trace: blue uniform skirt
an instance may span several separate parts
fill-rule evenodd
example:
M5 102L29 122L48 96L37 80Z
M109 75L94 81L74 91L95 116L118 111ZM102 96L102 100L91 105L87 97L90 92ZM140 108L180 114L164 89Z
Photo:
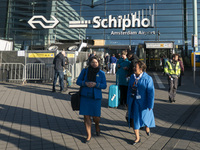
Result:
M96 100L96 99L83 96L81 96L80 103L80 109L79 114L82 115L87 115L91 116L100 117L101 115L101 100Z

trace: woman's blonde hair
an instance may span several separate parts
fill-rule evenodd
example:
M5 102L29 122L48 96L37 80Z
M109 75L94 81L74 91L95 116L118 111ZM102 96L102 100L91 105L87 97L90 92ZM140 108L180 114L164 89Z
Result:
M122 51L122 55L127 55L127 51L123 50L125 51Z

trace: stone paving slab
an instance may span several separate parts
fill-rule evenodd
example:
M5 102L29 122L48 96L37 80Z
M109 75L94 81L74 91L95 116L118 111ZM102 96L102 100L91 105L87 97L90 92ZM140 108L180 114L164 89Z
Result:
M83 121L83 116L79 116L78 111L72 111L70 103L70 96L66 93L51 93L52 84L38 84L28 83L24 85L12 83L0 83L0 149L4 149L8 150L13 149L20 149L24 150L29 149L39 149L43 150L50 149L54 150L71 149L110 149L138 149L142 150L151 149L174 149L200 149L200 136L199 101L198 96L186 93L177 93L176 99L176 103L170 104L168 100L166 77L165 77L158 73L161 80L164 83L165 89L159 89L154 78L155 89L155 104L154 111L156 123L156 128L151 129L151 137L147 136L144 130L140 131L142 142L133 147L131 144L134 139L133 129L128 128L125 118L126 111L124 107L114 108L108 108L108 90L110 85L115 83L115 75L107 75L107 82L108 86L106 90L103 90L103 95L101 117L101 122L100 126L101 130L101 137L96 137L94 124L93 122L92 129L92 141L88 144L83 143L86 133ZM197 85L192 85L190 81L185 80L179 90L183 91L196 92L200 91ZM73 85L68 91L78 90L79 86ZM190 72L186 72L184 78L191 80ZM153 76L151 72L149 74Z

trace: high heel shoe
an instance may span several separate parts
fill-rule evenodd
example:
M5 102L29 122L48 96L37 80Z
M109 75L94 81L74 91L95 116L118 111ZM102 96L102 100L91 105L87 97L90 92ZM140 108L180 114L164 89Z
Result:
M96 131L96 135L99 136L100 136L100 131Z
M134 141L132 145L135 145L141 142L141 139L137 142Z
M87 139L87 137L85 140L85 144L87 144L91 141L91 137L88 141Z
M147 136L150 136L150 131L148 132L146 131Z

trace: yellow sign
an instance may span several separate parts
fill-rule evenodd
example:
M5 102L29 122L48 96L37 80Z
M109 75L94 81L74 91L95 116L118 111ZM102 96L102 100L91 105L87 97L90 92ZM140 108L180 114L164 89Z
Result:
M28 53L28 57L31 58L54 58L54 53Z
M160 44L160 47L164 47L164 44Z
M67 54L67 57L70 58L74 58L74 54Z
M104 46L105 44L105 40L94 40L94 46Z

